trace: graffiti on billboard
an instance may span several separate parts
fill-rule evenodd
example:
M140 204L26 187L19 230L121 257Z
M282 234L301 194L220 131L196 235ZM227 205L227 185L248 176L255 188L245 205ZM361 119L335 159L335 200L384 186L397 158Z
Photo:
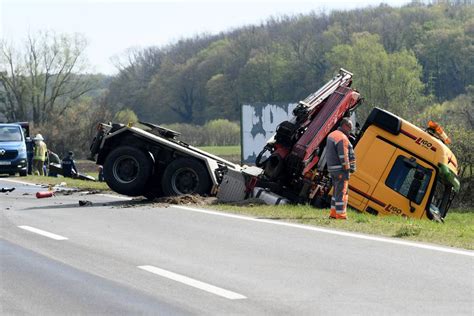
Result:
M292 112L298 103L275 103L271 104L263 103L242 104L242 118L241 122L242 138L242 162L248 164L254 164L257 156L266 144L267 140L271 138L275 132L278 124L293 117Z

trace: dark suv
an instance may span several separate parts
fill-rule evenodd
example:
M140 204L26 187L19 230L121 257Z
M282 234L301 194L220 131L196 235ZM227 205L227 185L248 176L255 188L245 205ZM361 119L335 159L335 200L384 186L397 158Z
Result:
M0 124L0 174L5 174L14 175L18 172L20 176L27 176L27 154L24 134L22 128L19 124Z

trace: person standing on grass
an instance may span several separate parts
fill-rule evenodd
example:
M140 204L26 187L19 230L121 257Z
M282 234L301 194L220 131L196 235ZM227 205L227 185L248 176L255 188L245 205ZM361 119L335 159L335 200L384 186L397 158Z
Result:
M333 188L333 195L331 201L331 205L330 218L337 219L347 219L347 213L346 213L348 198L348 185L350 174L351 173L355 172L355 157L353 148L348 138L352 130L353 124L349 118L343 118L339 128L328 135L326 149L328 171L332 180Z
M43 168L46 158L47 151L47 147L41 134L37 134L34 139L35 145L34 149L33 162L33 173L34 175L38 175L45 176L44 168Z

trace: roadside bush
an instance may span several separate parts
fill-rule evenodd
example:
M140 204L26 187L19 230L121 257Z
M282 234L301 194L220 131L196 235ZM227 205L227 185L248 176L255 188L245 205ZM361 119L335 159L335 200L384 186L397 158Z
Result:
M240 127L237 123L231 122L225 119L216 119L218 120L213 120L205 124L204 129L206 136L206 145L211 146L223 146L238 145L240 142Z
M112 121L118 123L126 124L130 123L134 123L138 122L138 118L134 111L127 108L124 109L116 113Z
M205 135L204 131L203 126L189 124L181 123L175 123L173 124L161 125L164 127L175 131L180 133L179 139L191 145L195 146L199 146L205 144Z
M181 133L180 139L188 144L195 146L232 146L240 144L240 127L238 123L232 122L225 119L218 119L210 121L203 126L189 124L179 123L163 125L163 127L168 128Z

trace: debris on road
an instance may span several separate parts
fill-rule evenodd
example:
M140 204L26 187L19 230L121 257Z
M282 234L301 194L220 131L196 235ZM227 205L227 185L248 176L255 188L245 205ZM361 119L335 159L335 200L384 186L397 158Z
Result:
M98 194L102 193L102 190L91 190L89 191L83 192L83 194L88 195Z
M41 191L36 193L36 198L40 199L41 198L48 198L54 196L54 192L52 191Z
M90 201L86 200L79 200L79 206L91 206L94 204Z
M14 186L13 188L1 188L0 192L2 193L11 192L15 190Z
M77 192L81 191L77 189L60 189L62 190L57 190L56 189L55 194L60 195L71 195L76 192Z

